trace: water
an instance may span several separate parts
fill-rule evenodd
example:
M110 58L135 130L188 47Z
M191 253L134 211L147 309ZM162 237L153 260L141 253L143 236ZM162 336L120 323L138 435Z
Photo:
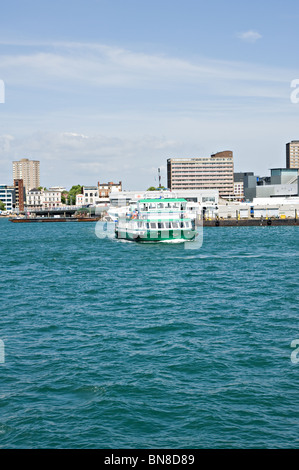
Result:
M1 250L0 298L1 302L0 336L5 348L5 362L0 365L0 448L297 448L299 444L299 408L298 404L299 364L291 361L291 342L299 337L298 318L298 227L221 227L204 229L204 242L201 250L186 250L183 245L143 245L95 237L95 223L12 224L7 220L0 220Z

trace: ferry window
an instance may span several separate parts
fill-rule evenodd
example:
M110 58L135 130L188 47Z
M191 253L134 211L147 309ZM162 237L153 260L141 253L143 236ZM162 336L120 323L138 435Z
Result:
M159 222L158 224L158 228L161 229L165 228L164 227L164 223Z
M164 208L164 203L158 203L157 207L160 208Z
M174 203L173 206L175 208L179 208L179 204L178 203Z
M179 229L178 222L173 222L172 224L173 228L177 229L178 227Z
M150 209L156 208L156 204L155 203L151 203L150 205Z
M184 228L184 222L181 222L180 224L181 228Z
M167 229L171 228L171 224L169 222L165 222L165 228Z
M156 229L156 223L152 222L150 224L152 229Z
M147 230L148 229L150 228L150 224L148 223L146 223Z

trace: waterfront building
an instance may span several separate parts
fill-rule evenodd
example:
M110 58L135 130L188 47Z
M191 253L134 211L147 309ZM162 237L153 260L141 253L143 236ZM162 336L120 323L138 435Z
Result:
M26 202L27 208L33 208L37 209L42 208L52 208L59 207L62 205L61 198L62 191L48 190L34 188L27 192L27 197Z
M251 201L255 198L272 197L285 197L296 196L298 193L298 170L295 168L292 169L288 168L275 168L270 170L271 172L271 176L266 176L260 177L253 175L247 175L244 173L244 190L245 199Z
M229 198L234 196L234 172L233 151L223 151L211 155L211 157L205 158L171 158L167 160L167 174L168 188L172 190L207 190L214 189L219 191L219 195L223 198Z
M23 181L23 179L14 179L15 197L15 209L18 211L22 212L24 211L25 201L26 195L24 186Z
M102 183L98 182L98 197L101 198L106 198L108 197L110 192L112 191L114 192L116 191L121 192L122 190L122 183L121 181L118 183L109 182L107 183Z
M61 198L62 192L61 190L54 190L50 189L48 190L44 190L43 193L43 207L46 208L51 208L58 207L62 206Z
M13 211L13 210L15 206L15 188L11 186L2 184L0 184L0 200L4 203L6 212L7 211Z
M296 184L298 179L298 169L296 168L275 168L270 170L271 172L271 183L272 185L277 184Z
M77 194L76 197L76 206L83 206L84 204L84 194Z
M286 168L290 169L293 168L299 169L299 140L295 140L286 144Z
M30 189L32 190L27 191L26 198L26 202L27 208L42 208L43 197L42 194L43 194L42 190L36 188Z
M219 200L219 191L216 189L209 190L176 190L172 191L168 190L144 191L132 191L110 192L109 197L111 206L120 207L128 205L130 201L149 198L153 199L162 198L183 198L190 202L198 203L202 205L217 205Z
M84 186L83 189L84 201L84 205L95 205L95 202L98 197L98 187L96 186Z
M83 195L77 195L76 200L76 205L98 205L103 203L109 201L109 194L112 192L117 192L117 193L122 191L122 183L121 181L118 183L109 182L107 183L102 183L98 182L96 186L83 186Z
M12 161L13 167L13 179L23 179L23 185L26 191L27 191L33 188L38 188L40 185L40 161L30 160L25 158L18 161Z

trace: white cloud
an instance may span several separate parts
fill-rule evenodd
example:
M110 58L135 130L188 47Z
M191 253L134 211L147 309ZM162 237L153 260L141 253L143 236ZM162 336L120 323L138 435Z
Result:
M177 88L192 87L198 91L200 86L206 87L205 92L210 91L216 94L219 90L219 81L242 85L246 82L255 81L275 83L285 81L285 70L243 62L218 60L201 57L191 60L184 59L162 55L140 53L120 48L98 44L57 43L49 51L50 45L44 50L42 44L37 52L35 48L29 52L0 56L1 66L1 72L9 85L38 90L77 90L77 93L83 93L89 89L112 88L153 91L158 90L176 90ZM261 36L258 32L248 31L237 36L245 41L254 42ZM246 86L242 87L246 95Z
M87 185L94 184L98 181L117 181L122 180L125 187L137 188L141 189L154 183L158 167L166 161L164 156L170 155L179 150L182 144L178 141L168 139L164 137L144 136L135 139L112 137L98 134L87 136L69 132L59 133L40 132L22 137L0 136L1 166L7 170L6 179L8 183L12 183L12 161L24 157L40 160L41 184L45 186L62 185L69 187L78 183ZM157 166L153 172L153 165ZM166 179L162 183L166 185Z
M126 188L139 189L152 185L156 176L154 168L165 166L167 158L174 156L207 156L219 150L230 149L235 152L236 167L245 171L267 169L265 158L276 159L272 166L283 166L284 142L296 136L298 108L290 104L290 77L297 76L296 71L235 61L218 60L201 57L186 59L156 54L137 53L131 50L98 44L63 43L22 45L16 54L1 54L0 59L2 77L7 84L7 103L1 107L2 126L0 140L1 182L11 182L11 161L25 157L41 160L41 185L95 184L99 180L122 180ZM166 185L166 169L162 183ZM247 34L247 41L255 35ZM273 145L270 152L268 141Z
M238 38L243 40L243 41L251 43L255 43L257 40L262 38L262 35L260 34L256 31L252 30L247 30L249 31L238 33L237 36Z

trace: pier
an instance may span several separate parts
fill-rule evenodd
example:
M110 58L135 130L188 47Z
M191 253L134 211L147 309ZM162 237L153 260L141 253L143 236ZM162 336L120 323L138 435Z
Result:
M221 219L203 220L203 227L241 227L264 226L299 226L299 218L284 218L286 219L278 218L271 218L265 219L267 218L259 219L255 218L245 219L228 218L226 219ZM198 226L202 223L198 222Z

